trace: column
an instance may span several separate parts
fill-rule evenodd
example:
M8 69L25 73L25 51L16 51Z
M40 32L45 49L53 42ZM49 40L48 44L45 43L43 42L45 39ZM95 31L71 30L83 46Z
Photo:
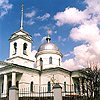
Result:
M19 100L19 92L18 94L19 91L17 87L16 86L12 86L9 90L9 100Z
M7 75L5 73L4 77L4 81L3 90L3 94L5 94L6 96L7 92Z
M62 100L62 87L57 83L53 86L54 94L54 100Z
M80 86L80 95L82 95L82 78L79 78Z
M87 95L87 91L86 93L87 89L86 79L84 79L84 88L85 92L84 90L85 93L83 94Z
M12 86L16 86L16 72L12 72Z

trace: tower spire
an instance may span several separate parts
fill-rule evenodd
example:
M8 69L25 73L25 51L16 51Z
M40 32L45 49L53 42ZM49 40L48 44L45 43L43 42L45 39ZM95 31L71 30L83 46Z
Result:
M22 2L21 11L21 21L20 26L20 30L23 30L23 20L24 8L24 4Z
M51 30L49 28L48 31L48 35L46 39L47 41L47 43L49 43L51 39L50 34L51 34Z

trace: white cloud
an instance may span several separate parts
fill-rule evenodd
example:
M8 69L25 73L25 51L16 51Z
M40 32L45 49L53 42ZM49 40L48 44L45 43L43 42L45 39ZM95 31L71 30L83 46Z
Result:
M62 56L66 57L70 56L70 53L67 53Z
M92 54L91 50L88 49L90 49L90 45L86 45L85 44L75 47L73 52L75 56L74 60L75 58L79 63L85 65L83 64L87 64L85 63L90 60L90 61L95 59L93 58L95 57L94 54Z
M40 37L42 35L39 33L34 33L34 37Z
M48 30L50 30L50 34L52 35L53 31L52 33L52 28L49 28L52 26L47 25L46 26L42 26L41 29L44 29L48 34Z
M88 43L89 44L84 44L74 47L73 54L74 56L75 57L64 61L63 63L63 67L65 67L65 68L70 70L79 69L85 67L87 67L87 62L90 62L88 63L93 62L98 62L99 65L100 63L100 40L97 40L99 41ZM72 55L70 54L71 55L66 55L68 56Z
M87 7L88 12L90 13L90 12L95 14L98 13L100 14L100 0L85 0L85 2L88 6Z
M36 11L34 10L30 11L32 12L25 13L25 17L28 18L27 21L25 21L26 24L31 26L32 25L35 23L34 16L36 15Z
M42 16L38 16L37 18L43 21L49 18L50 16L49 12L48 14L47 12L46 14Z
M63 63L63 67L69 70L74 70L73 67L74 66L75 66L74 60L72 59L68 59L70 60L67 60Z
M67 24L80 24L88 22L94 24L100 24L100 0L86 0L83 2L85 2L87 6L86 5L86 9L83 10L83 11L73 7L74 8L66 8L65 11L61 12L58 12L54 17L55 20L57 20L57 23L55 23L59 26L69 23Z
M60 42L64 42L68 39L61 37L63 36L58 36L58 41Z
M97 41L91 45L92 50L100 57L100 40ZM99 57L99 59L100 59L100 58Z
M9 0L0 0L0 17L2 17L7 14L10 9L12 9L12 7L13 5L9 3Z
M32 60L36 60L35 56L37 52L36 50L33 50L30 55L30 59Z
M25 13L25 15L27 18L31 18L35 16L36 12L35 10L30 11L32 12Z
M66 69L71 71L83 68L81 65L77 65L74 59L68 59L70 60L65 60L65 62L63 62L63 67L66 68Z
M24 23L26 23L26 24L31 26L32 25L36 22L31 18L32 19L30 19Z
M54 17L56 21L57 19L57 25L61 26L62 25L69 23L70 24L77 24L73 29L72 27L70 34L70 38L77 42L81 41L83 44L80 45L75 47L74 48L72 52L73 52L74 57L70 59L64 61L66 62L63 62L63 66L67 69L71 70L78 69L82 68L87 66L87 62L98 62L99 65L100 63L100 0L85 0L86 5L87 3L86 9L85 9L82 11L79 10L74 8L65 8L67 9L63 12L61 12L57 13ZM71 13L73 12L73 16L69 16L69 11L73 11ZM69 56L71 55L66 55ZM71 18L68 18L69 17Z
M41 42L44 43L46 40L46 36L42 38Z
M49 28L49 26L47 25L46 26L42 26L39 28L47 31Z
M86 67L87 67L87 63L90 62L88 63L93 62L99 62L100 64L99 58L100 60L100 52L99 55L94 52L93 49L92 47L91 49L91 45L81 45L76 47L75 47L73 51L73 53L75 57L64 61L63 63L63 67L70 70L80 69ZM70 56L69 54L68 56Z
M73 28L71 31L70 36L73 40L82 41L83 40L87 42L94 42L98 40L100 40L100 31L96 24L84 24L82 25L81 25L78 27Z
M57 25L60 26L67 23L72 24L78 24L82 23L82 21L88 18L87 14L85 12L81 11L80 10L73 7L74 8L66 8L64 12L58 12L54 17L55 20L57 20Z

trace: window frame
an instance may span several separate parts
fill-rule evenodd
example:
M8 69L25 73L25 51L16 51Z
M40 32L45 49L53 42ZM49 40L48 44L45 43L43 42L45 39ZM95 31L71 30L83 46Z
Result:
M51 92L51 84L49 80L48 83L48 92Z
M26 53L27 49L27 45L28 47L27 43L24 43L23 46L23 54L26 55L27 55L27 51Z
M33 81L31 81L30 86L30 91L33 92Z
M15 52L14 50L14 56L17 52L17 43L15 41L14 43L13 46L14 44L14 48Z
M52 57L49 57L49 64L52 64Z

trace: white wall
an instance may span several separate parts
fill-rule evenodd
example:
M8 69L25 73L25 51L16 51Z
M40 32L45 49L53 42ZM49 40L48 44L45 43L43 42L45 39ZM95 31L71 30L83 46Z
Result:
M16 58L5 61L8 62L20 65L25 66L30 68L34 68L34 61L30 60L31 59L27 60L29 59L25 59L17 57Z
M39 55L37 58L37 68L40 69L40 58L42 58L43 62L43 69L50 68L51 68L54 67L52 68L56 67L60 67L59 64L59 57L60 59L60 65L62 65L61 62L61 56L60 56L56 54L41 54L43 55ZM52 57L52 64L49 64L49 57Z
M23 73L23 74L20 79L19 84L19 90L25 89L26 91L28 89L30 92L30 85L33 80L34 88L33 86L33 91L38 92L39 90L39 85L38 87L39 81L39 75L34 73L29 74L31 73Z
M9 58L11 58L16 56L25 57L23 58L28 58L29 60L29 56L31 53L31 43L20 38L16 40L11 42L10 43L10 54ZM23 44L26 43L27 43L27 55L24 55L23 52ZM14 56L15 49L14 51L14 45L15 41L17 44L17 52Z
M66 82L66 84L70 85L70 78L69 74L58 71L54 71L54 72L43 73L41 77L41 84L45 86L47 91L47 83L50 81L53 87L53 82L51 81L54 76L54 79L55 83L59 83L61 86L63 91L64 89L64 82ZM66 87L67 89L65 90L69 91L70 88Z
M10 44L10 54L8 60L7 58L7 62L8 62L20 65L32 68L34 68L34 62L31 56L33 56L31 52L31 43L23 39L20 38L14 41L11 41ZM26 43L27 43L27 47L26 52L27 55L23 54L23 44ZM14 54L15 52L14 48L14 44L16 41L17 45L17 50L16 54Z

